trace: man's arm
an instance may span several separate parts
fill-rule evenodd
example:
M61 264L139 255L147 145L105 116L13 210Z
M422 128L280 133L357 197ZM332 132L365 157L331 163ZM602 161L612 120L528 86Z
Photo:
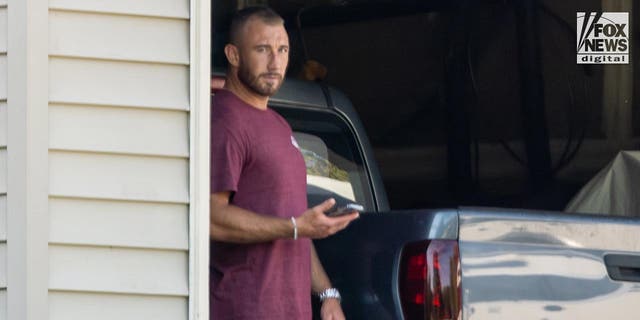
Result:
M314 246L312 244L311 253L311 260L312 290L314 294L318 294L327 289L333 287L320 261Z
M319 259L314 244L311 247L311 260L312 290L314 294L318 294L329 288L333 287ZM321 309L321 318L324 320L341 320L345 319L340 303L337 299L330 298L325 300L322 304Z
M280 218L268 216L246 210L229 203L231 192L220 192L211 194L210 203L210 238L214 240L237 243L254 243L271 241L282 238L294 238L294 227L290 218ZM296 218L296 222L298 230L298 237L306 237L314 239L323 238L333 234L345 228L350 222L358 217L358 213L354 213L340 217L331 218L323 214L335 204L335 200L329 199L319 205L305 211L300 217Z

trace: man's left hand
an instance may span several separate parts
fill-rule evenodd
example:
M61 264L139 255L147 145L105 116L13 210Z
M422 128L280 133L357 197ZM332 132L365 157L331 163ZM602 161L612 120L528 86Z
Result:
M321 320L346 320L341 307L340 303L337 299L329 299L323 301L321 309Z

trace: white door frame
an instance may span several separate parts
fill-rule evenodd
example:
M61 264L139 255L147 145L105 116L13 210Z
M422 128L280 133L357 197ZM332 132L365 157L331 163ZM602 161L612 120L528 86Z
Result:
M190 6L190 139L189 143L190 163L189 255L189 320L209 320L209 190L209 149L210 106L211 8L211 0L192 0Z
M7 11L7 64L7 175L7 319L44 320L48 319L49 254L48 249L49 230L48 197L49 190L48 133L48 0L5 0Z

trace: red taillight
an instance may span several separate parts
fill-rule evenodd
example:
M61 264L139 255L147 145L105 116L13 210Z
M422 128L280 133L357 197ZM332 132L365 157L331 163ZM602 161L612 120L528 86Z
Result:
M400 268L400 295L405 320L416 320L420 319L431 320L461 319L461 298L459 248L456 240L434 240L407 245L403 250Z

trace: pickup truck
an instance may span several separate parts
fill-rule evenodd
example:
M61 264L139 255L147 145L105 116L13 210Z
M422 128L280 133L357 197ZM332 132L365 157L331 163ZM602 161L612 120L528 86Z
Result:
M433 320L456 319L472 320L499 319L640 319L640 219L517 209L469 207L396 211L390 210L387 198L371 147L363 126L348 98L337 90L318 83L287 80L278 93L270 101L270 107L279 112L290 124L307 164L308 198L310 207L331 196L342 202L357 202L365 207L365 212L345 230L331 237L314 242L332 283L342 292L342 305L347 318L372 320L379 319ZM214 75L212 81L212 94L224 84L224 76Z

